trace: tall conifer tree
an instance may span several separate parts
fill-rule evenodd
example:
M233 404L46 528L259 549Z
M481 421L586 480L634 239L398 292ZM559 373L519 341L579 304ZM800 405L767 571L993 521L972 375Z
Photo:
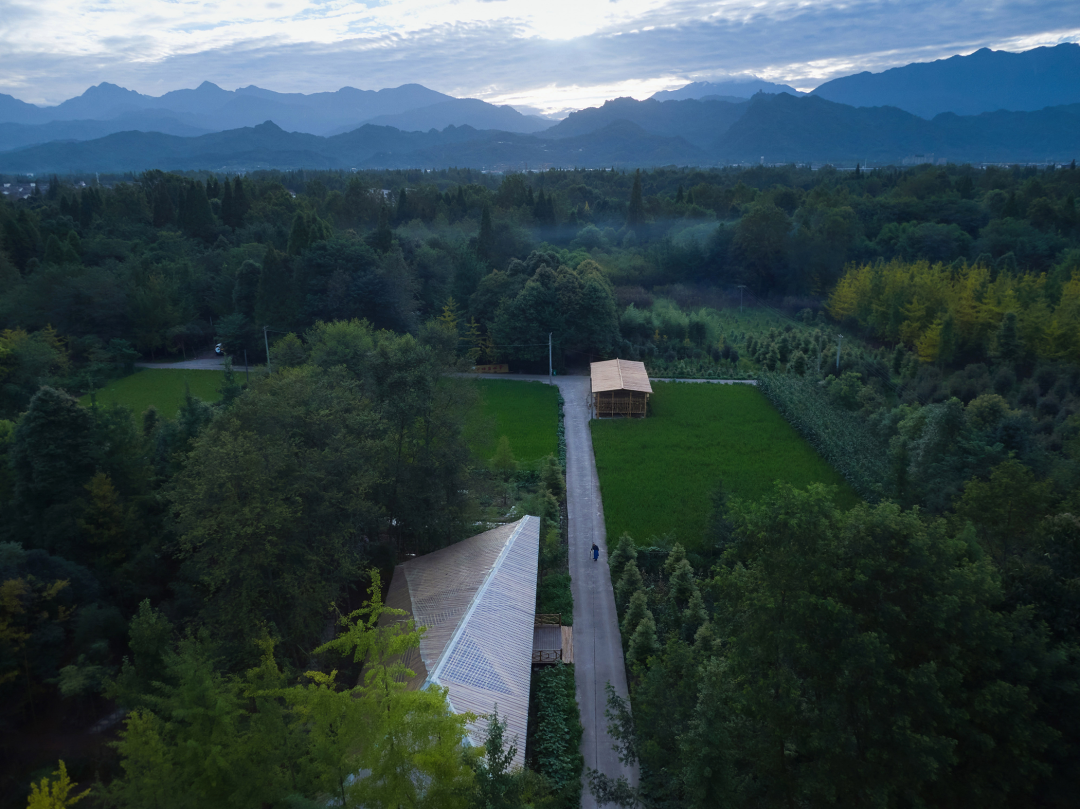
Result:
M234 180L233 187L233 196L234 214L236 223L235 227L241 227L243 223L243 219L250 207L250 203L241 177L237 176Z
M640 174L640 168L635 174L634 183L632 188L628 212L627 225L631 228L637 228L644 224L645 220L645 215Z
M494 248L494 235L489 206L485 204L482 212L479 233L477 239L477 253L480 258L488 261L492 260Z
M221 214L222 222L227 226L235 229L236 225L233 199L232 186L227 179L224 183L222 195Z

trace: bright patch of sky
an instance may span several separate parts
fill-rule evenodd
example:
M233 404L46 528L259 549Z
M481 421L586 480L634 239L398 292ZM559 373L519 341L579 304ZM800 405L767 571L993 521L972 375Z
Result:
M448 93L557 113L628 95L640 98L693 81L721 79L729 75L751 74L806 90L837 76L969 53L981 47L1016 50L1080 40L1080 27L1061 24L1076 17L1075 0L956 0L711 0L369 0L90 0L3 0L0 24L0 91L34 103L56 103L104 80L152 95L212 81L228 89L251 84L283 92L314 92L352 86L371 90L414 82Z

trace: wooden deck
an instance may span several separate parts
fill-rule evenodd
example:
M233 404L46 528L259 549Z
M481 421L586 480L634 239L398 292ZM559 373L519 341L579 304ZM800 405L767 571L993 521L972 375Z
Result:
M540 665L553 664L558 662L573 663L573 650L572 627L562 626L557 624L543 623L537 623L534 627L532 661L534 665Z

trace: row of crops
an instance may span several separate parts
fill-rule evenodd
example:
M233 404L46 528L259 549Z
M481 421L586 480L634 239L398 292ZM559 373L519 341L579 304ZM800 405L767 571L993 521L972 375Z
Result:
M819 381L810 377L762 371L758 378L758 387L784 417L822 457L838 471L864 499L874 502L880 499L887 488L890 472L888 446L872 428L857 413L839 408L830 402Z

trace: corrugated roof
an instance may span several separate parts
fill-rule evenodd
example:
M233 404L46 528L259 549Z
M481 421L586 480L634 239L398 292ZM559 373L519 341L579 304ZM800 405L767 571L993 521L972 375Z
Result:
M445 686L454 711L490 715L497 704L500 718L506 721L508 741L513 739L518 749L514 764L523 765L527 727L539 544L539 518L526 516L519 521L481 534L430 554L407 561L395 569L386 604L406 610L418 625L427 627L418 650L412 650L405 664L417 674L406 686L415 689L431 684ZM483 744L487 723L483 718L469 726L470 739L477 745Z
M653 393L644 364L640 362L617 359L608 361L591 363L591 389L593 393L620 390L628 390L649 393Z

